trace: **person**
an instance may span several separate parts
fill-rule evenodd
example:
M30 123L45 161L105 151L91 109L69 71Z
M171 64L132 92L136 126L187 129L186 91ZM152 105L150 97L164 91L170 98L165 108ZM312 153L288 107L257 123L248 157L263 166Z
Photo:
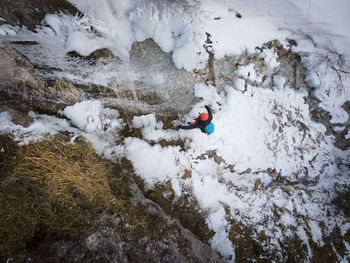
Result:
M192 122L188 122L188 126L179 125L178 128L181 129L185 129L187 130L192 129L199 128L203 133L210 134L214 131L214 126L211 122L213 117L212 116L212 112L208 105L205 105L205 109L206 108L208 113L200 113L200 115Z

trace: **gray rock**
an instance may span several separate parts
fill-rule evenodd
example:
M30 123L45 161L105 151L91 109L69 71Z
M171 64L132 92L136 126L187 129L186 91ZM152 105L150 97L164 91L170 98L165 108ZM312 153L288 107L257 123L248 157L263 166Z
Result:
M24 57L12 48L6 45L0 47L0 110L10 112L15 123L28 126L32 119L26 114L31 110L37 112L49 114L55 114L66 106L80 101L86 98L86 93L80 88L67 81L55 79L52 83L45 80L40 76L36 72L33 65Z
M28 27L29 29L34 30L35 26L38 25L47 13L54 13L58 11L62 11L63 13L75 15L80 11L71 4L65 0L22 0L18 1L8 0L0 0L0 17L4 18L9 24L14 25L23 25Z
M154 261L158 262L222 262L218 254L212 250L209 246L204 244L193 234L188 230L184 228L176 221L166 214L164 212L159 206L159 205L150 200L145 198L139 188L136 184L131 184L130 189L132 193L131 201L136 205L145 207L146 211L157 218L165 220L167 222L167 226L163 231L161 240L156 241L146 242L150 252L149 259L156 255L160 258ZM141 248L144 244L144 240L140 240L136 243ZM163 254L166 258L161 258Z
M75 58L85 59L91 61L92 63L96 63L99 59L103 59L108 60L115 59L116 57L110 50L106 48L101 48L103 49L98 49L93 52L87 56L83 56L78 53L75 51L71 51L66 54L69 56Z
M192 233L188 230L184 228L163 211L156 203L144 197L140 189L135 183L131 183L130 188L130 214L134 211L131 207L137 207L142 211L141 218L145 218L144 226L140 228L146 231L135 231L136 225L132 225L126 218L122 219L111 215L103 214L95 221L96 231L76 241L59 241L51 244L47 255L43 254L40 249L38 251L39 255L33 259L38 261L45 260L52 262L127 262L165 262L169 263L186 262L223 262L218 253L214 252L208 245L204 244Z

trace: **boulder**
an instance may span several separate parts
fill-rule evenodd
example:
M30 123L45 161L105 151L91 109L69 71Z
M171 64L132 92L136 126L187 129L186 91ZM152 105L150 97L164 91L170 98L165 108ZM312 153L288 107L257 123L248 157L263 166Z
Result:
M9 24L14 25L20 25L27 26L30 30L34 30L35 26L38 25L47 13L55 13L60 11L64 13L69 14L76 15L80 11L66 0L23 0L19 1L7 0L0 0L0 17L6 20Z

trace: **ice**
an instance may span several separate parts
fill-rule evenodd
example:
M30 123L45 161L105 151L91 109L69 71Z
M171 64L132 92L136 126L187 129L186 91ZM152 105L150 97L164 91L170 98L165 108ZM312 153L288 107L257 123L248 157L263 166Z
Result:
M348 1L338 0L334 5L325 0L319 1L298 2L268 0L262 4L252 0L231 2L223 0L216 1L206 0L183 12L174 12L176 6L168 7L160 2L154 5L133 1L117 1L105 0L97 2L92 1L70 0L86 15L82 17L74 17L62 14L49 14L45 16L44 26L37 28L36 40L63 56L69 51L75 51L83 55L88 55L93 51L100 48L109 48L113 53L124 61L128 61L130 48L133 42L153 38L163 51L172 53L172 58L176 66L188 70L206 66L208 55L203 48L206 32L211 33L212 49L217 59L230 55L239 55L245 52L254 54L256 46L261 46L267 41L277 39L286 46L286 38L296 39L298 46L293 49L300 54L307 69L307 79L315 89L315 94L321 101L320 106L331 113L333 123L344 123L350 118L342 106L350 95L350 79L345 72L349 72L349 48L350 34L343 25L350 22L345 10L350 9ZM111 79L121 77L109 70L104 74L99 74L99 70L90 70L87 65L88 79L83 78L79 81L99 82L98 84L109 85ZM275 71L279 66L273 49L264 49L261 54L271 71ZM260 83L263 76L259 76L250 68L242 69L241 76ZM0 31L2 35L9 37L17 34L18 29L3 25ZM79 74L60 72L60 77L77 79ZM44 59L37 64L48 63L57 64L56 59ZM163 79L156 75L149 82L162 83ZM237 10L244 15L241 19L237 18L231 10ZM244 90L241 82L237 82L237 89ZM21 34L28 32L21 28ZM35 38L33 32L30 37ZM252 76L247 76L249 71ZM107 74L109 78L103 78Z
M322 0L296 1L206 0L186 12L178 12L159 3L151 6L134 1L108 0L95 1L71 0L84 14L81 18L60 14L46 14L43 25L37 27L36 33L7 25L0 26L1 42L19 39L30 39L39 42L42 48L19 47L35 65L55 66L63 71L53 74L57 77L100 84L113 88L124 82L132 85L140 79L162 93L165 100L170 103L169 81L177 83L162 63L157 71L135 68L129 62L129 51L134 42L152 38L162 51L170 53L175 66L189 70L202 69L206 66L208 55L203 48L206 32L210 33L215 60L227 55L244 56L255 54L257 58L263 60L273 77L273 86L262 87L262 77L253 62L237 65L234 86L215 87L201 83L192 83L176 90L196 96L193 104L180 121L191 121L205 110L204 105L210 105L214 113L215 133L209 136L197 130L188 131L171 129L165 130L155 111L133 117L132 127L141 130L141 138L126 138L122 143L118 134L124 124L117 111L106 107L101 100L84 101L65 108L61 113L70 120L31 113L35 121L27 128L14 124L8 111L0 113L1 133L12 133L17 140L24 144L64 130L72 132L75 136L86 136L102 156L116 161L121 157L127 157L132 163L136 174L143 178L148 189L169 182L177 198L185 193L191 193L208 216L205 221L215 234L210 241L211 246L218 251L229 261L235 261L234 247L229 238L229 216L244 226L252 227L257 235L261 233L269 237L271 250L280 248L279 243L296 234L306 246L310 261L312 256L309 240L323 246L325 235L339 226L344 236L349 227L343 217L336 213L329 201L336 196L336 186L348 184L349 172L338 164L349 159L349 151L341 151L334 146L334 137L326 134L326 127L312 120L305 98L311 89L320 102L319 106L330 112L331 122L340 126L349 120L348 113L341 107L350 97L349 60L349 31L345 25L349 25L349 1L339 0L333 2ZM277 72L280 66L277 54L271 47L256 52L256 47L276 38L288 49L286 38L294 39L298 43L292 50L300 55L305 68L310 89L292 90L288 85L288 79ZM67 61L66 53L73 50L85 56L99 48L108 48L122 60L122 64L112 63L93 67L87 63ZM177 141L183 141L183 146L163 146ZM191 178L182 179L185 170L191 171ZM243 16L239 19L232 10L238 10ZM344 138L350 139L349 131Z
M66 47L67 51L76 51L80 54L84 56L88 56L91 53L96 49L89 39L89 38L85 37L87 36L81 32L74 32L69 36L67 40Z

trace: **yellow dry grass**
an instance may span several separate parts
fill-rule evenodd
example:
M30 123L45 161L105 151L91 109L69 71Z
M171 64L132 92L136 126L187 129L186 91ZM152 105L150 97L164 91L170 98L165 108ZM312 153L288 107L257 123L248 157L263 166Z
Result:
M112 170L112 165L98 157L89 143L82 140L74 144L67 144L58 139L51 139L45 141L28 145L17 149L15 155L0 158L1 163L0 198L0 255L6 252L28 248L38 240L43 239L47 240L70 237L84 233L92 227L91 222L98 213L111 211L116 212L125 205L116 197L110 187L109 182ZM12 152L5 148L5 152Z

